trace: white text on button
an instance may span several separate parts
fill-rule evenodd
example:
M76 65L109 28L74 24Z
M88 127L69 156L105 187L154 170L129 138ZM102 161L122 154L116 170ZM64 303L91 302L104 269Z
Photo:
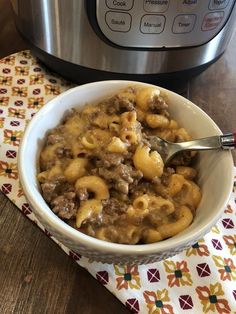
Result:
M215 29L221 22L222 21L224 16L224 12L223 11L221 12L214 12L207 14L204 18L202 25L202 31L206 31Z
M132 8L133 4L133 0L106 0L106 5L111 9L130 10Z
M106 22L110 29L114 31L121 32L127 32L130 30L131 24L131 18L130 14L126 13L116 12L112 11L108 11L105 16Z
M169 4L169 0L144 0L144 10L151 13L160 13L165 12L168 8Z
M157 34L161 33L164 29L165 23L165 17L162 15L144 15L141 20L140 31L145 34Z
M192 31L194 27L196 20L196 16L192 14L183 14L176 16L173 24L173 28L172 29L173 33L188 33Z
M229 0L211 0L210 2L209 9L212 10L222 9L226 8L226 7L228 4Z

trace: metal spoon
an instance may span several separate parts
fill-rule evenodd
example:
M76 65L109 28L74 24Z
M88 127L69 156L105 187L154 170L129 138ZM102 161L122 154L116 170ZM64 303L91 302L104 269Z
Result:
M161 156L163 160L164 164L166 164L178 153L182 151L191 150L204 150L227 149L231 149L236 148L236 132L232 133L221 135L208 137L194 140L185 142L175 143L170 142L156 136L149 136L148 139L150 143L153 150L157 150Z

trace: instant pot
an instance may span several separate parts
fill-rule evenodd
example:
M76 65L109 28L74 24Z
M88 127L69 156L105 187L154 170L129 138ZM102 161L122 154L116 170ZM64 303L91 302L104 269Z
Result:
M30 44L35 54L49 67L65 77L77 82L86 82L107 79L128 79L146 81L163 80L173 77L184 77L198 73L220 57L227 47L234 28L236 16L235 0L78 0L12 0L16 24L20 32Z

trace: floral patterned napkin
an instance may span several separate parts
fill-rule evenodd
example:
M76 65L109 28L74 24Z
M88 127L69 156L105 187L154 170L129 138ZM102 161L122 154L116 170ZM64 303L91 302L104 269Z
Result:
M160 262L139 266L121 266L91 262L86 258L68 249L51 236L47 230L37 221L24 195L18 179L17 164L17 157L18 149L25 127L32 117L44 104L57 95L71 87L72 85L49 71L39 64L29 51L23 51L0 60L0 189L22 212L26 216L34 222L54 241L81 266L85 268L103 285L109 290L134 313L164 314L173 313L236 313L236 181L233 189L231 197L222 217L207 235L187 250L171 258Z

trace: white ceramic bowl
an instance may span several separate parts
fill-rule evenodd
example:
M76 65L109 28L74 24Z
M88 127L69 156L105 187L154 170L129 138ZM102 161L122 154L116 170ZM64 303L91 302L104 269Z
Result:
M68 109L82 106L88 102L93 102L105 98L123 88L133 84L150 85L147 84L129 81L102 81L76 87L65 92L47 103L32 119L27 128L20 146L18 165L21 183L26 196L36 216L45 228L58 240L69 248L94 260L109 263L147 263L157 261L174 255L195 243L199 239L205 235L217 221L221 215L232 191L233 177L233 161L230 151L211 151L200 153L199 161L197 165L199 172L199 183L202 190L203 196L194 221L186 230L173 237L157 243L138 245L127 245L110 243L91 237L79 232L68 225L55 215L48 206L42 197L36 177L38 166L38 156L44 141L45 135L48 130L57 126ZM198 138L220 134L220 130L210 117L198 107L188 100L173 92L161 88L168 96L169 110L173 118L177 120L194 138Z

